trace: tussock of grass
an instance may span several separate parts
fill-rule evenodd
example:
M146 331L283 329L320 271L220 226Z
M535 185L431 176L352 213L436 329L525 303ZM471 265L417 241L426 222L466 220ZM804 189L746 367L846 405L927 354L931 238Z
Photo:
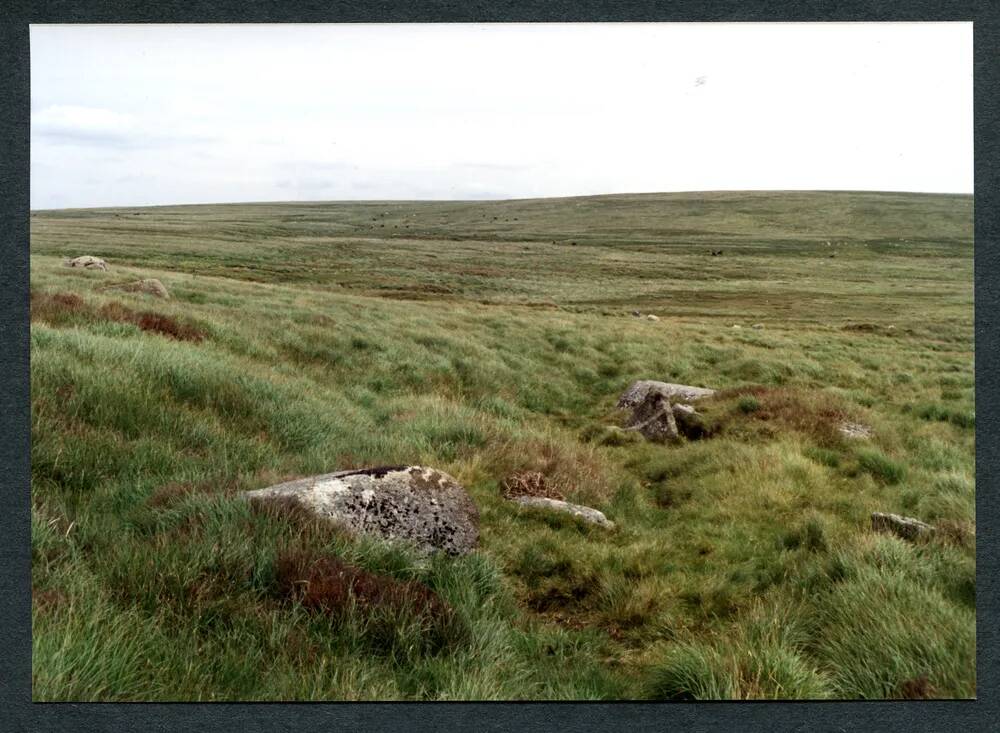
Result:
M887 484L898 484L905 476L906 472L904 466L892 460L877 450L860 450L857 454L858 463L862 470L868 473L877 481Z

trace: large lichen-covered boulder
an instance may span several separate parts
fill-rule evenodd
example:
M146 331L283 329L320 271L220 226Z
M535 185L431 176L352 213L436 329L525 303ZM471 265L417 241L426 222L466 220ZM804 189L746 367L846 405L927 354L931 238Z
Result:
M525 507L551 510L570 514L586 522L610 529L614 529L614 524L600 511L592 508L546 497L530 496L517 496L512 500Z
M679 433L672 407L666 394L658 389L651 389L646 394L642 401L635 405L625 429L638 431L648 440L661 443L679 440Z
M651 390L655 390L665 395L667 399L685 402L696 400L714 394L712 389L662 382L654 380L640 380L632 384L621 396L617 404L617 408L632 408L642 402Z
M70 258L64 261L64 266L74 268L95 269L105 271L108 269L106 261L100 258L88 255L84 255L73 258Z
M425 551L441 550L451 555L462 555L471 552L478 543L478 511L465 489L452 477L436 469L418 466L391 466L386 467L344 471L302 479L243 493L251 501L291 501L315 515L356 533L410 542Z

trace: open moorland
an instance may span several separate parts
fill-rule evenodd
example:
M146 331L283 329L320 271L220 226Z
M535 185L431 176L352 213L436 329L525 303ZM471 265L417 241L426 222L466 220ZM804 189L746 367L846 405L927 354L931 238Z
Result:
M689 699L961 697L975 696L975 448L972 197L837 191L626 195L518 201L289 203L43 211L31 214L31 319L33 691L35 700ZM240 499L240 492L339 469L413 464L445 470L467 489L479 512L479 549L459 558L352 535L288 507L265 507ZM705 434L662 445L624 429L618 396L640 378L713 388L698 404ZM603 511L614 528L515 503L504 496L505 478L538 474L548 494ZM904 514L936 528L914 540L872 530L872 512ZM111 285L155 277L171 297L115 290ZM64 259L84 255L105 259L107 271L65 267Z

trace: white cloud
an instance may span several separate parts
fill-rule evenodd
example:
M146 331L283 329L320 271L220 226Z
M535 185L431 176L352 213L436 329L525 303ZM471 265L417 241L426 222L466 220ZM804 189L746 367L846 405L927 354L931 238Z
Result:
M31 115L32 132L47 137L75 140L111 140L124 139L134 128L134 120L130 115L117 113L112 110L71 105L53 105Z
M170 26L32 26L32 206L43 207L282 199L518 197L618 192L755 188L823 188L972 191L972 24L822 24L605 24Z

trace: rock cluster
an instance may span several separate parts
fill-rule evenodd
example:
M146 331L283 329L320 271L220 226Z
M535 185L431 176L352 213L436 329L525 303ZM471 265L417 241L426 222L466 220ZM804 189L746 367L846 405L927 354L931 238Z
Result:
M713 394L715 390L643 379L634 383L621 396L617 404L618 409L631 409L631 414L625 426L626 430L637 431L650 441L663 443L677 441L681 435L691 439L699 439L708 435L708 430L700 414L690 405L680 402L672 404L671 399L691 401Z
M656 390L662 393L669 399L674 399L681 402L690 402L714 394L712 389L663 382L654 380L640 380L633 383L621 396L617 404L618 409L634 407L643 400L651 390Z

